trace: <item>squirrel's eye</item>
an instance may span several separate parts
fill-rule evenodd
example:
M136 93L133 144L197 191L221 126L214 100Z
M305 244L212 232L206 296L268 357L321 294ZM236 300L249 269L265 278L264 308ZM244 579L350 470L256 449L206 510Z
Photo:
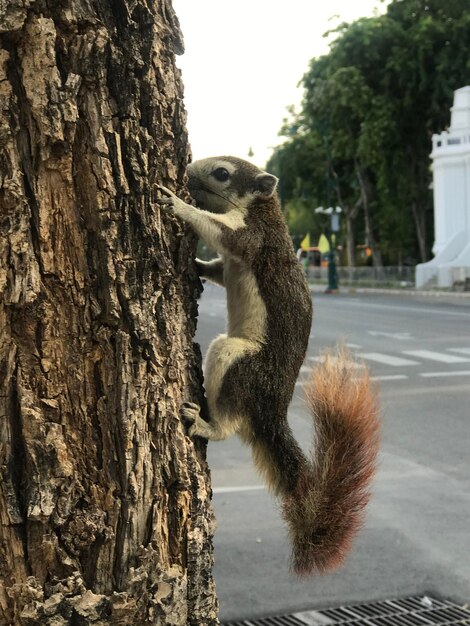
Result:
M217 180L221 182L224 182L228 180L230 176L228 171L224 168L220 167L221 168L218 168L212 172L213 175L216 179Z

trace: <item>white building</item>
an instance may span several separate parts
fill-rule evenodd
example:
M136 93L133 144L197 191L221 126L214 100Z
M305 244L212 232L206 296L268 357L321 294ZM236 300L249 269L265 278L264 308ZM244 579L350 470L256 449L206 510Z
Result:
M450 287L456 283L461 283L470 278L470 85L454 91L454 104L451 110L451 124L449 130L433 136L433 148L431 153L433 177L435 233L435 240L433 248L434 258L429 262L416 266L416 284L418 288L426 286Z

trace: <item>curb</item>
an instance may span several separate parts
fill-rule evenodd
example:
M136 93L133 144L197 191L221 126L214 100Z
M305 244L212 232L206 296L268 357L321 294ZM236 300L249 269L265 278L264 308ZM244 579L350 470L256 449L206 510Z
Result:
M349 287L340 287L337 293L342 294L370 294L393 295L401 295L420 297L429 297L433 298L444 297L457 298L465 300L470 300L470 292L455 292L451 291L425 290L392 289L383 288ZM326 293L326 285L310 284L309 285L312 291L318 293Z
M408 290L393 289L377 288L353 288L345 288L348 293L375 293L397 295L403 295L431 297L453 297L466 299L470 299L470 292L452 292L442 291Z

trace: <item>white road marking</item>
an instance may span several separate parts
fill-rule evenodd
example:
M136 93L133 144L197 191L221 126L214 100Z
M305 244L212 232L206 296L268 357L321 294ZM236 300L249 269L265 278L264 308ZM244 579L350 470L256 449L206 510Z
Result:
M372 376L371 379L373 381L383 381L398 380L402 380L410 378L406 375L398 374L396 375L390 375L376 376Z
M408 340L412 339L412 337L410 333L406 332L398 332L372 331L368 331L368 335L369 334L373 336L381 336L390 338L398 340Z
M459 376L470 376L470 370L466 370L462 371L440 372L431 372L419 373L418 375L423 378L442 378L446 377L449 378ZM387 375L371 376L370 380L376 382L383 382L403 380L409 380L409 376L402 374L395 375ZM303 388L303 386L309 381L298 381L295 386L299 388ZM298 395L297 399L301 399L302 397Z
M463 363L470 362L470 358L458 356L427 350L415 350L413 351L403 351L403 353L408 355L431 360L444 363Z
M321 363L325 361L325 355L321 355L319 356L308 356L306 360ZM354 361L350 361L351 367L356 368L361 368L364 366L360 363L358 363ZM333 362L337 360L337 357L333 356L334 355L329 355L329 357ZM310 368L306 368L306 370L310 371L312 369ZM300 371L302 372L302 367Z
M401 366L417 365L420 364L416 361L381 353L372 352L368 353L361 353L357 355L361 358L396 367Z
M462 348L447 348L448 352L453 352L458 354L451 354L425 350L402 351L403 354L428 360L451 364L466 363L470 362L470 347ZM415 365L419 365L419 362L410 359L388 354L373 352L359 353L355 354L359 358L395 367ZM465 370L461 371L437 372L426 372L417 374L423 378L432 378L460 376L466 376L470 375L470 371ZM403 374L394 374L390 375L383 375L371 376L371 381L383 381L408 380L410 376ZM323 354L318 356L308 356L307 361L320 363L324 361L325 357ZM307 365L303 365L300 371L301 374L310 374L311 368ZM296 382L296 387L302 387L309 381L305 380L300 380ZM357 368L364 367L361 363L354 362L352 367ZM360 348L359 344L345 344L351 348ZM337 357L331 356L330 358L334 359Z
M421 308L404 306L395 306L387 304L369 303L365 304L352 299L347 302L347 306L355 306L356 308L381 309L385 309L388 311L396 311L397 313L412 312L416 312L422 315L435 314L442 315L443 317L448 316L453 316L470 318L470 313L437 309L433 309L426 307Z
M437 372L431 372L421 373L420 376L425 378L444 377L466 376L470 376L470 370L465 370L467 371L459 371Z
M346 347L353 349L361 349L362 347L361 345L353 343L345 343Z
M266 489L264 485L244 485L246 486L223 487L217 487L213 488L213 492L218 494L222 493L233 493L251 491L257 491Z

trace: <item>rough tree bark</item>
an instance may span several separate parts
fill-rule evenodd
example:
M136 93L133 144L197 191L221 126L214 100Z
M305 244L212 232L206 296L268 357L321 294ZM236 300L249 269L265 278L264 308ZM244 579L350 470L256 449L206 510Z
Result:
M169 0L0 0L0 378L0 625L167 624L216 624L217 605L211 572L213 519L203 445L190 442L177 416L182 399L201 400L200 355L192 340L199 283L191 260L194 242L173 219L160 216L152 201L155 181L181 191L188 154L181 81L173 57L183 47L178 24Z

